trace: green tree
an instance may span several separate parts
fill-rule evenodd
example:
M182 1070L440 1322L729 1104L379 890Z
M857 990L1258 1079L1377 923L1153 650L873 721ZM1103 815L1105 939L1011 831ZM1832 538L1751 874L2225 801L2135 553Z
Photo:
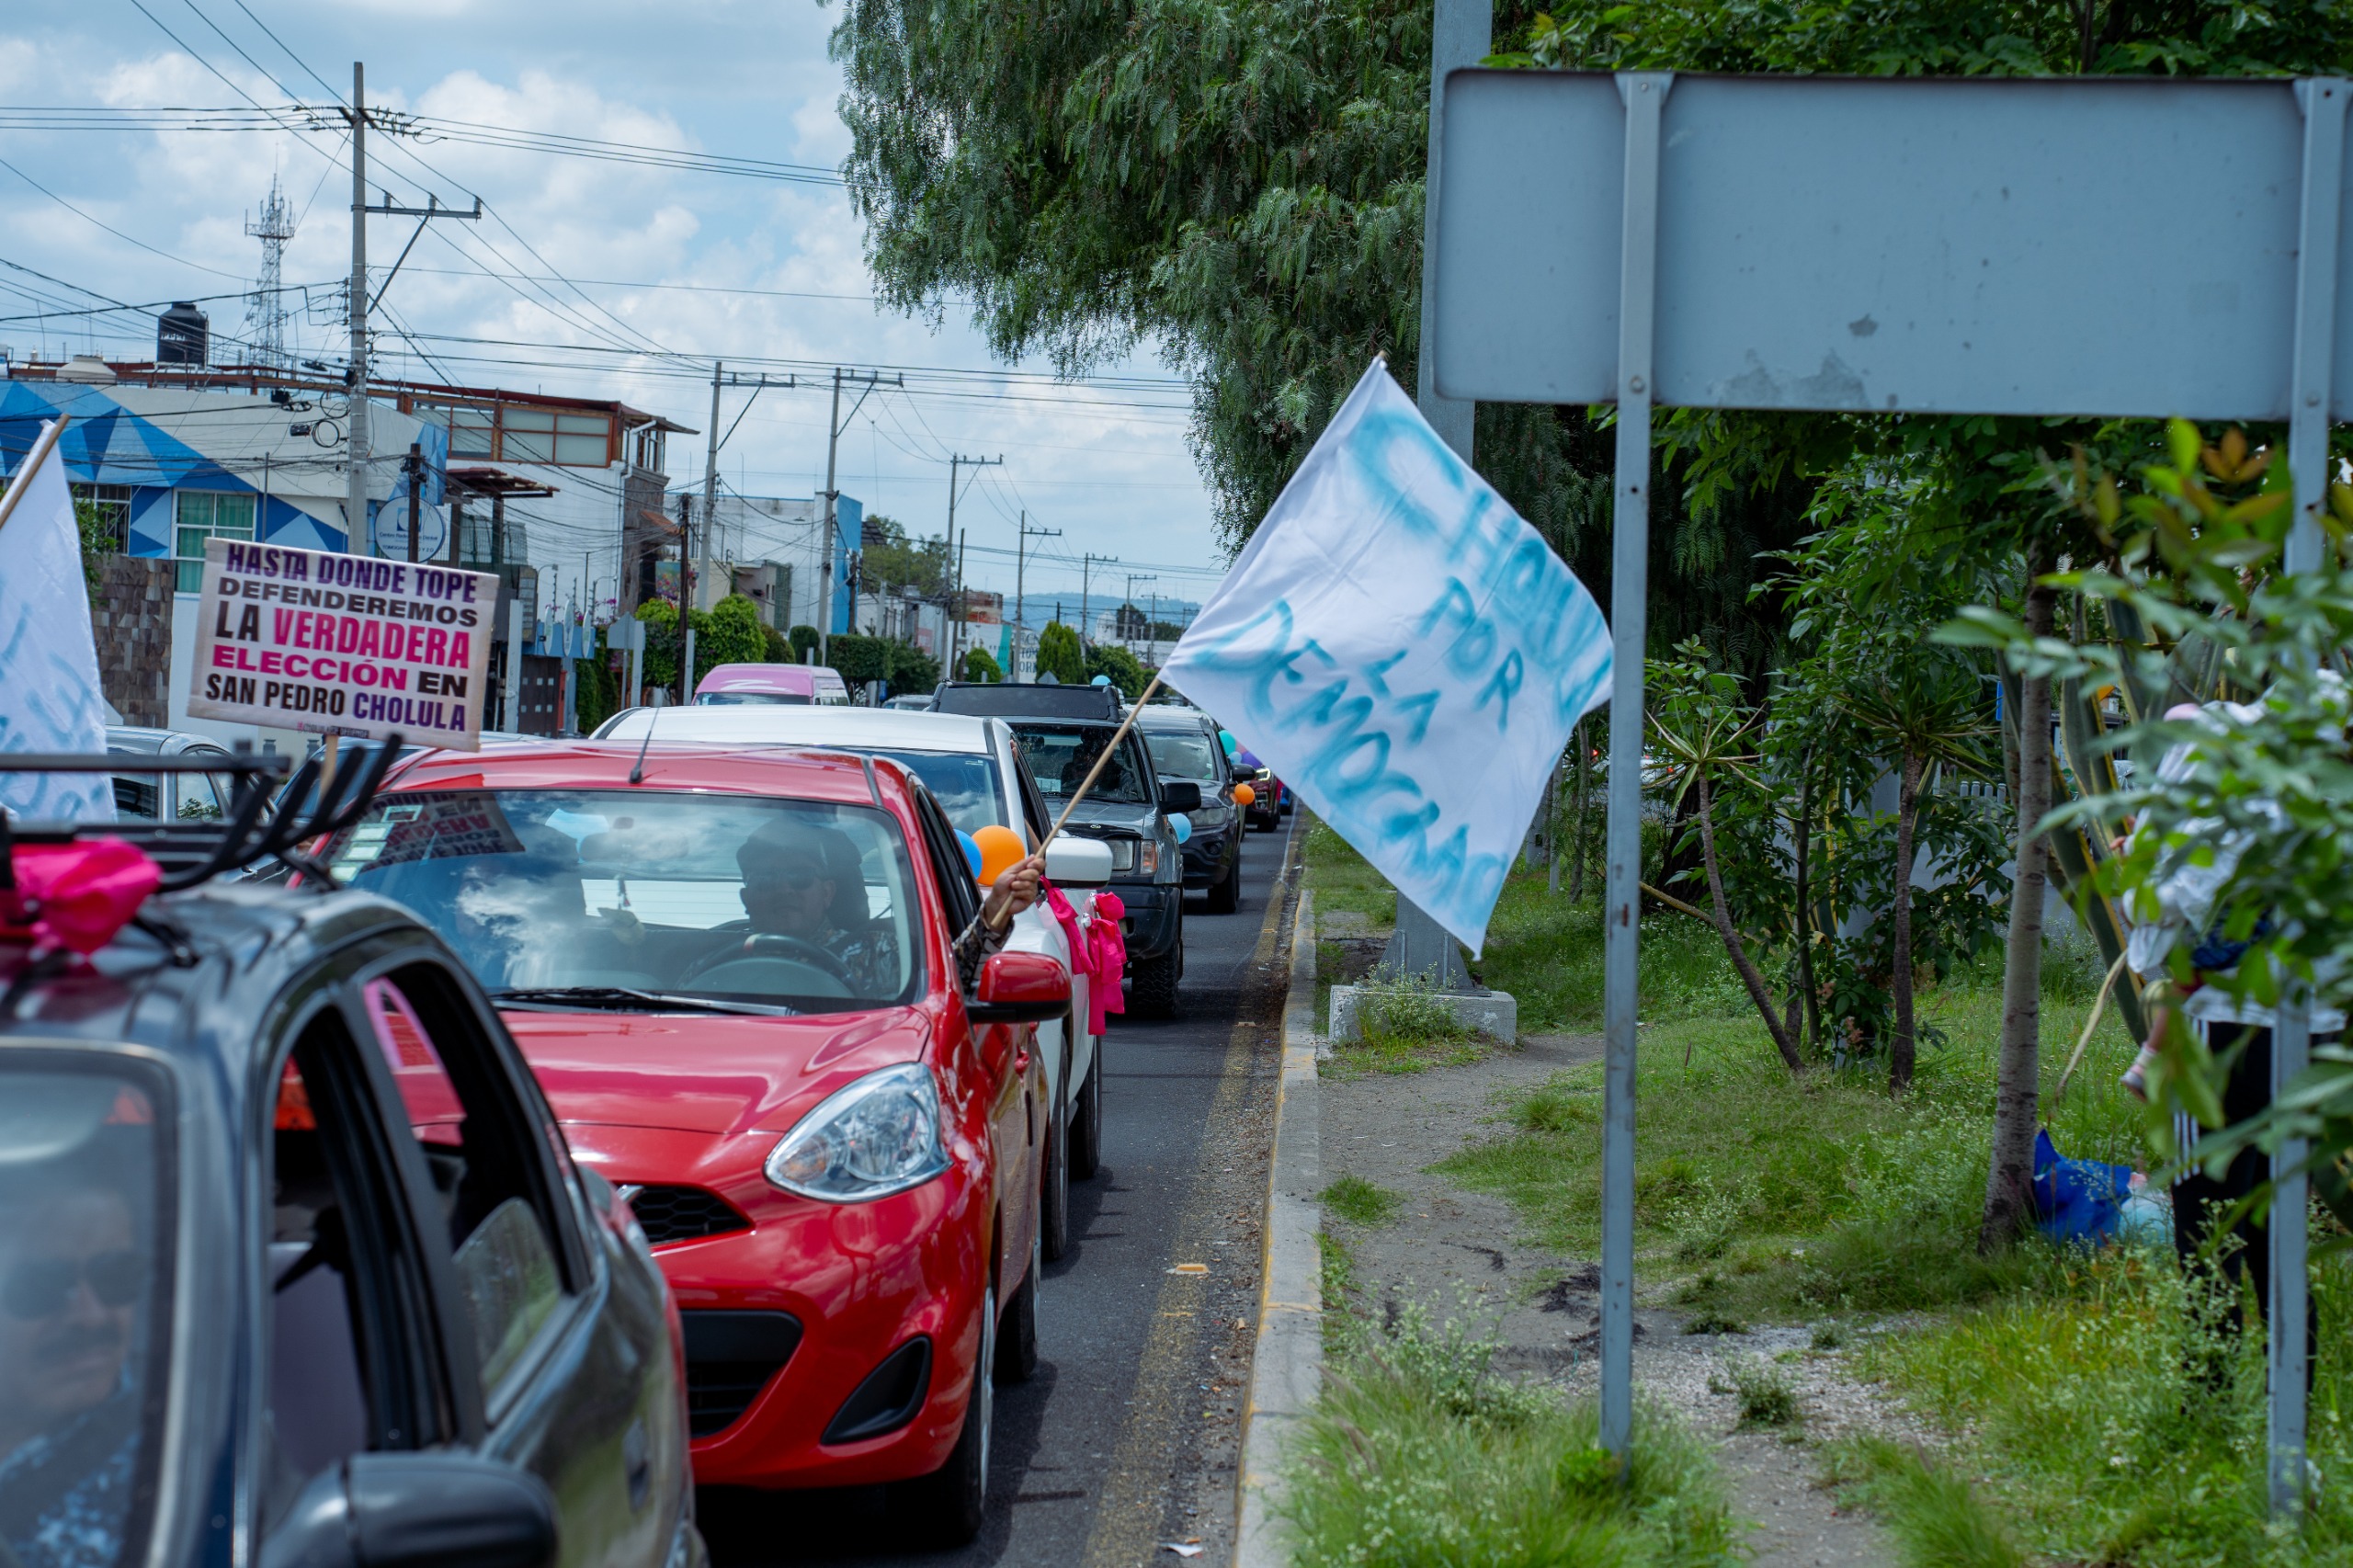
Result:
M892 696L927 695L936 690L942 678L940 663L936 657L909 643L894 643L890 681Z
M827 649L827 663L852 687L873 681L888 681L892 676L893 642L885 638L858 633L841 633L831 638Z
M938 599L949 591L950 574L949 542L945 536L910 537L895 519L878 514L867 516L862 524L862 574L865 583L873 588L901 587L909 589L926 599Z
M717 602L709 612L697 611L692 620L696 630L698 675L723 664L766 662L767 645L756 605L747 597L732 593Z
M1087 678L1085 656L1077 631L1056 620L1050 623L1040 633L1037 654L1036 668L1040 676L1051 673L1062 684L1084 684Z
M997 683L1005 678L1004 669L986 649L976 646L968 649L963 656L960 679L972 683Z
M792 627L787 634L793 662L805 663L811 652L819 648L823 639L815 627L804 624L799 624Z
M643 677L649 686L674 687L679 677L682 651L676 608L667 601L657 598L645 601L635 610L635 618L646 626L646 645L643 655Z
M1141 697L1151 678L1141 664L1126 648L1115 643L1096 645L1086 652L1085 676L1090 680L1098 676L1106 676L1129 701L1132 702Z

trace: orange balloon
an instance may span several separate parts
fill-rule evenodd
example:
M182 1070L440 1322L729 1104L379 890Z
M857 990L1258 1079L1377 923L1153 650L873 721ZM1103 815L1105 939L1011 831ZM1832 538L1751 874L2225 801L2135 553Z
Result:
M983 886L989 887L1007 869L1026 858L1028 851L1023 839L1010 828L995 824L980 828L972 836L982 854L982 869L978 880Z
M1237 784L1234 788L1233 796L1235 805L1246 808L1254 804L1256 798L1256 790L1249 784Z

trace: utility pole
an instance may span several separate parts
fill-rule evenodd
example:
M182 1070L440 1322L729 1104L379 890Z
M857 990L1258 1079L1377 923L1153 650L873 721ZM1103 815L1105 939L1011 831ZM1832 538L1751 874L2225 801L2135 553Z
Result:
M366 183L364 62L354 62L353 91L349 114L353 179L351 212L351 275L349 282L350 385L346 443L347 478L347 553L362 549L373 553L368 518L366 472L370 451L367 376Z
M1126 591L1123 600L1122 609L1132 609L1133 585L1137 581L1156 582L1156 574L1126 574ZM1148 634L1150 630L1148 621L1146 630Z
M964 536L961 532L956 534L956 587L954 596L956 607L956 619L951 627L951 647L954 651L953 656L960 657L966 627L964 594L965 551Z
M364 95L364 63L354 62L352 105L341 114L351 131L353 193L351 228L352 271L349 282L350 369L346 448L347 475L347 551L355 539L367 538L370 553L374 544L368 517L367 474L372 453L368 391L368 322L371 303L367 275L366 221L369 214L419 217L420 222L384 281L386 289L430 221L438 217L479 221L483 210L478 197L472 210L441 208L431 194L426 208L396 206L389 200L372 207L366 200L365 132L369 123ZM417 560L415 482L413 477L409 560ZM380 128L398 131L399 122L380 122Z
M845 381L863 386L859 397L849 415L852 419L874 388L886 382L875 372L855 372L836 366L833 372L833 400L829 424L828 452L820 569L820 592L818 604L819 663L828 663L834 590L833 574L838 493L835 483L838 437L845 426L838 408ZM887 384L904 388L904 376L893 376Z
M1027 539L1030 537L1048 538L1061 537L1062 529L1030 528L1026 520L1026 508L1020 514L1017 555L1017 608L1011 652L1017 666L1022 636L1026 628L1026 599L1023 576ZM1018 668L1007 671L1009 679L1017 677Z
M719 450L744 419L759 391L772 385L787 388L797 387L797 380L789 376L780 381L771 381L764 373L753 383L753 394L722 436L720 426L722 387L746 385L740 376L726 374L721 362L714 359L711 386L711 406L707 449L700 553L695 554L688 549L695 536L689 522L690 497L681 496L681 621L683 628L681 703L691 703L696 659L694 631L691 620L697 591L697 578L707 574L708 560L717 529L716 512L717 464Z
M695 657L694 634L690 615L692 598L693 541L694 538L691 494L682 494L679 498L680 555L679 589L679 623L682 632L679 705L691 705L692 672Z
M1085 553L1083 557L1082 597L1082 611L1080 635L1083 648L1090 637L1088 623L1091 617L1091 564L1099 561L1108 564L1116 563L1119 558Z
M955 513L959 496L958 473L960 467L1003 466L1004 460L1001 453L995 459L974 458L952 453L950 482L946 537L957 549L956 578L953 596L953 619L950 630L951 658L961 655L964 621L964 556L962 540L955 526Z
M420 562L421 505L421 491L425 467L420 442L412 442L405 463L408 490L407 559L412 564Z

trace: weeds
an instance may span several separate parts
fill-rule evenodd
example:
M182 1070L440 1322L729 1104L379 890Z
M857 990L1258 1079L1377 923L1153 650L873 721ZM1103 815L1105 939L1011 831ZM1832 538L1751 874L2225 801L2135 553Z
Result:
M1597 1413L1589 1402L1570 1403L1494 1373L1495 1343L1451 1324L1434 1330L1419 1309L1408 1307L1388 1327L1368 1326L1358 1348L1336 1366L1291 1453L1285 1510L1293 1525L1292 1561L1305 1568L1378 1563L1410 1568L1473 1563L1506 1568L1570 1562L1669 1566L1722 1563L1734 1552L1737 1536L1706 1444L1647 1405L1637 1414L1631 1463L1622 1484L1598 1443Z
M1741 1428L1783 1428L1795 1423L1802 1417L1795 1389L1782 1369L1760 1357L1751 1356L1727 1359L1721 1378L1711 1378L1711 1392L1736 1396Z
M1832 1453L1831 1477L1849 1497L1867 1506L1882 1519L1897 1541L1908 1568L2023 1568L2025 1557L1966 1480L1932 1463L1924 1454L1881 1437L1864 1437L1841 1446Z
M1335 1042L1335 1058L1344 1067L1393 1074L1416 1073L1433 1065L1463 1066L1482 1058L1488 1044L1449 1009L1428 980L1416 976L1384 979L1361 985L1358 1011L1358 1039Z
M1403 1199L1397 1194L1354 1175L1344 1175L1322 1191L1318 1198L1326 1210L1351 1223L1370 1228L1388 1222Z

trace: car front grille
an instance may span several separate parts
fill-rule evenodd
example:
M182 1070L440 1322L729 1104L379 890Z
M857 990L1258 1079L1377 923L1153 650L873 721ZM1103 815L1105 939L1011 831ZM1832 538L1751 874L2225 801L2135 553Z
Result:
M713 1193L689 1186L652 1185L627 1188L625 1195L650 1244L655 1246L749 1229L752 1222L742 1212Z
M688 1367L688 1393L690 1437L711 1437L734 1424L790 1358L803 1333L800 1322L789 1313L767 1311L684 1310L680 1314Z

